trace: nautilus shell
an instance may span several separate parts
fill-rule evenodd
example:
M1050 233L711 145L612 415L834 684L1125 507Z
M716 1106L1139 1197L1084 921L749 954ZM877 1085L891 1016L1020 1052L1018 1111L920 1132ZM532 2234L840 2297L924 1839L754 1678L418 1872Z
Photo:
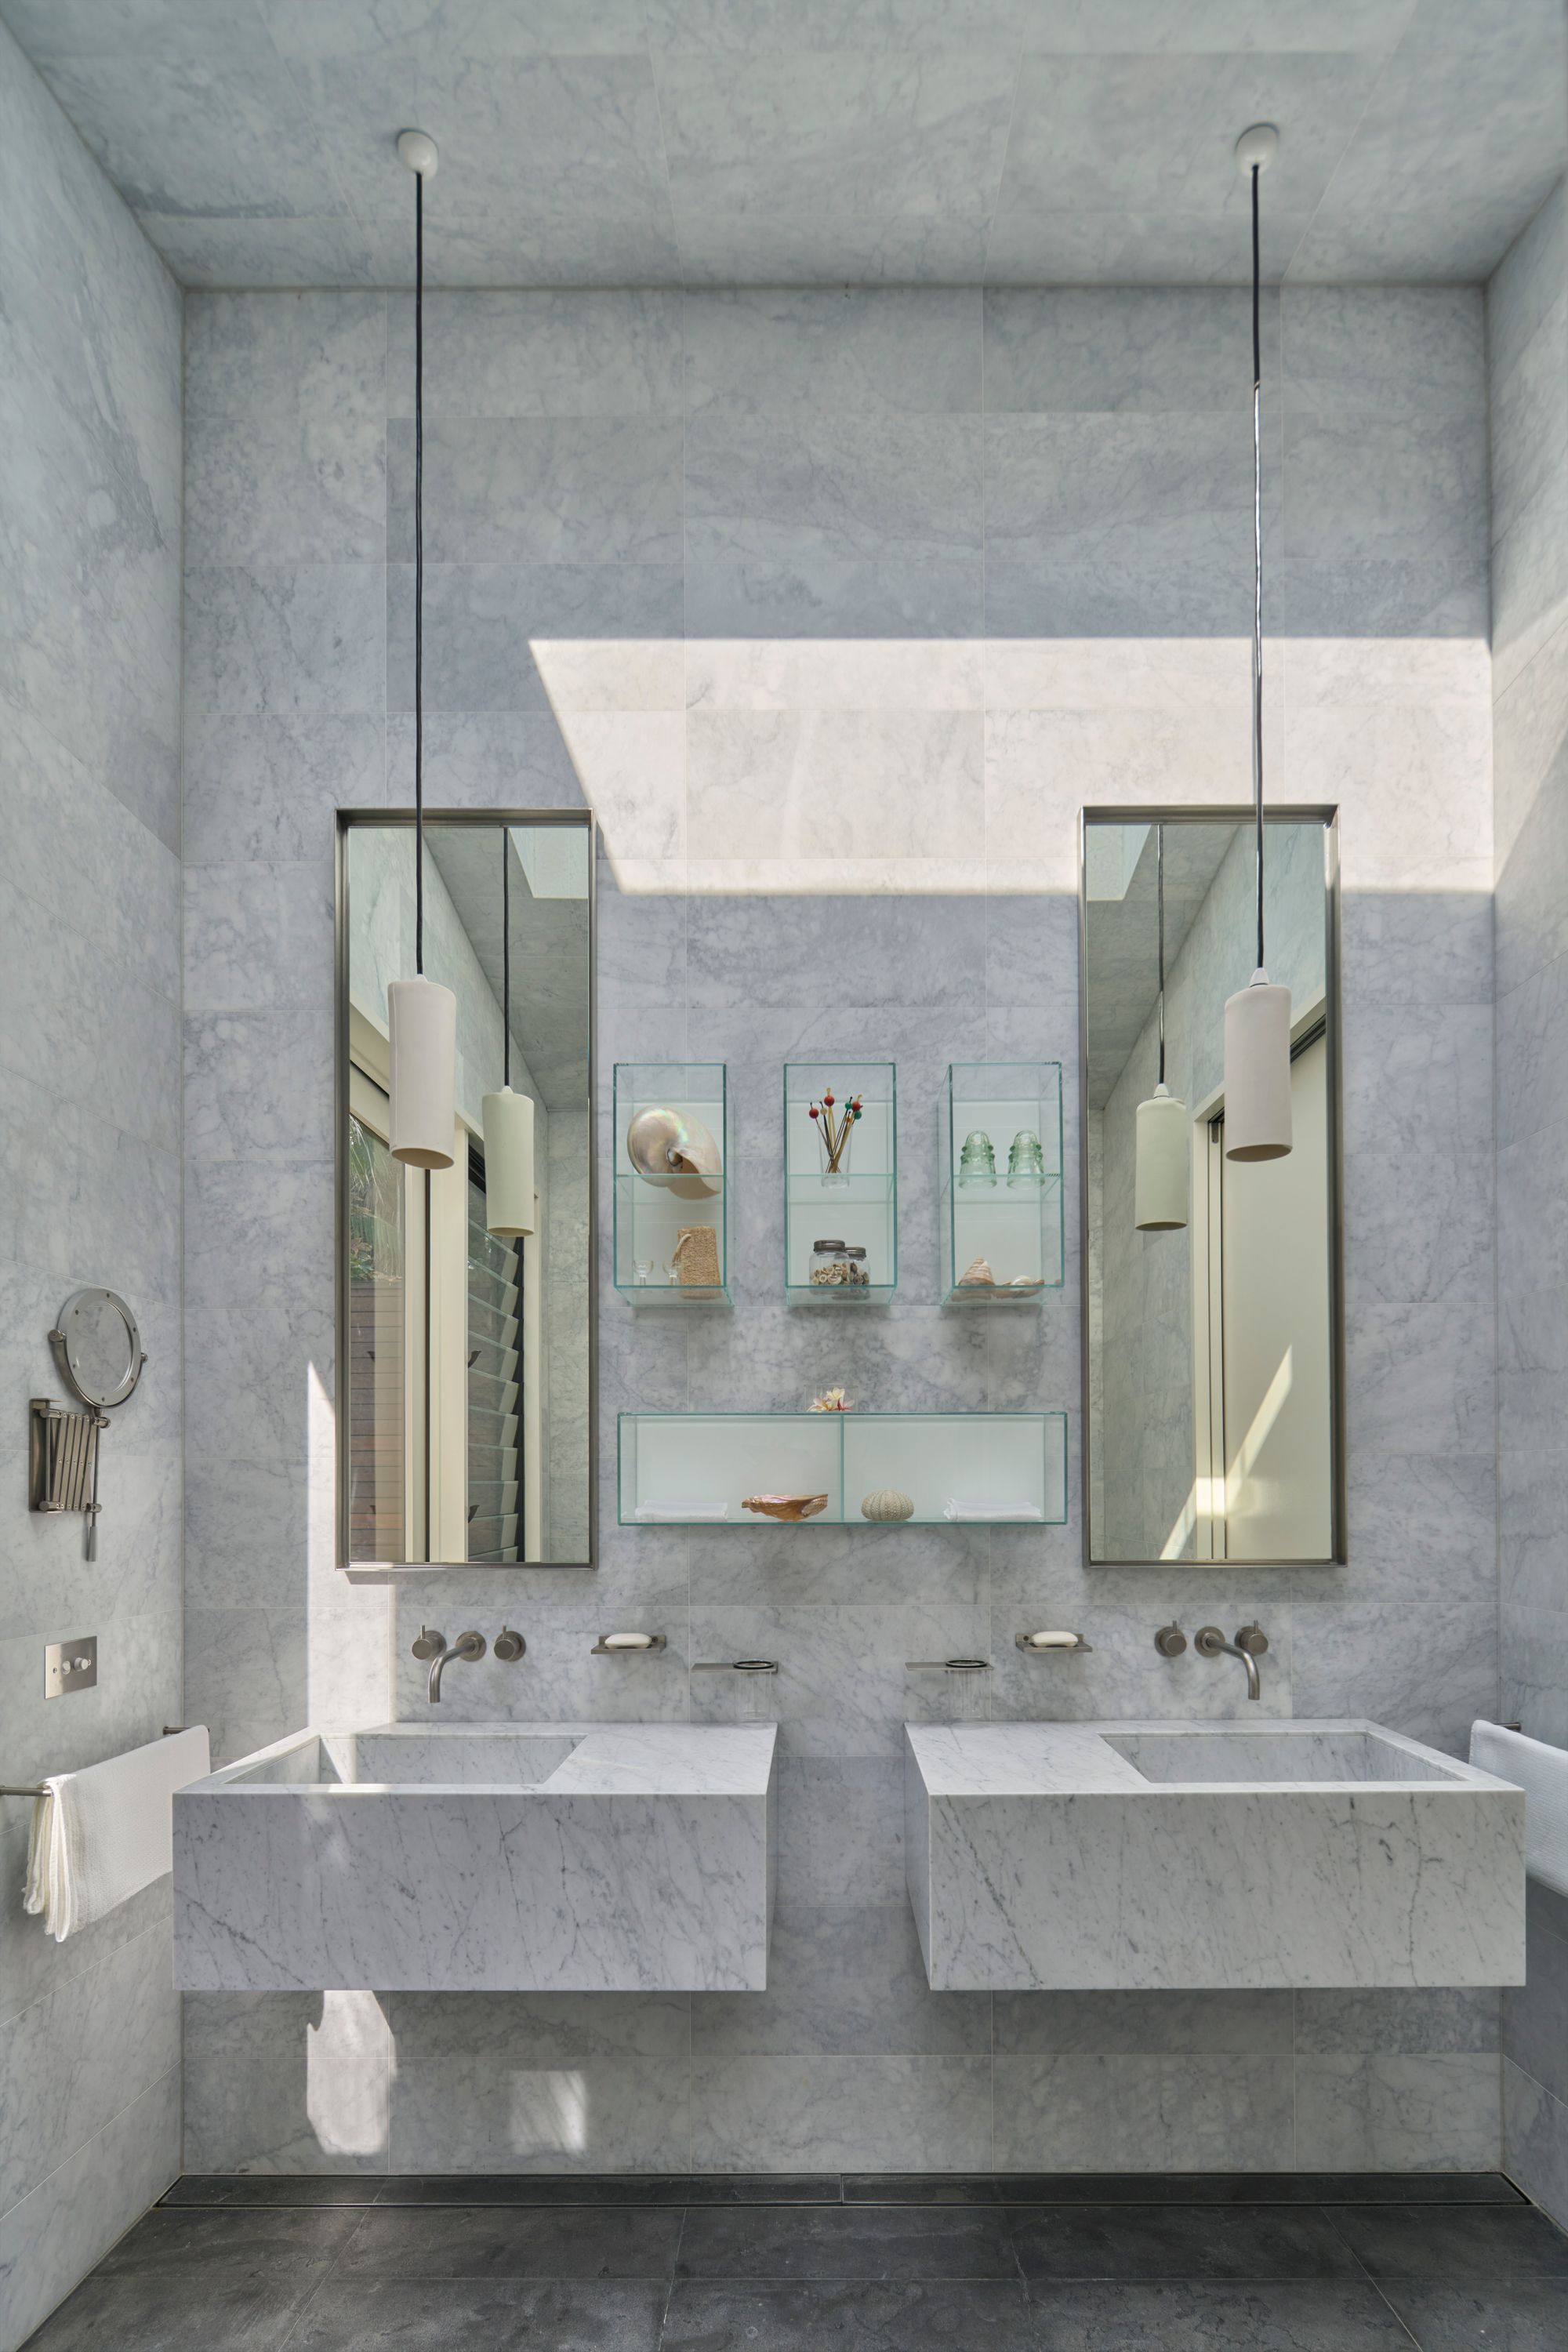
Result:
M634 1115L626 1132L626 1150L633 1168L642 1176L661 1184L681 1198L701 1198L720 1192L721 1155L712 1134L699 1119L668 1108L647 1108Z

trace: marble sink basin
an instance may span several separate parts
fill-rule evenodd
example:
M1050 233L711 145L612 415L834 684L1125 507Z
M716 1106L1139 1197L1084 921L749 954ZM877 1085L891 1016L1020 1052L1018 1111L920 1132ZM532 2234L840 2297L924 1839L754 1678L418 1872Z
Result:
M1075 1722L905 1727L906 1873L929 1979L934 1990L1027 1990L1488 1986L1524 1981L1523 1793L1509 1784L1368 1721L1353 1720L1249 1726Z
M742 1990L764 1988L775 1859L775 1726L503 1724L300 1732L180 1790L174 1808L175 1983L181 1990Z

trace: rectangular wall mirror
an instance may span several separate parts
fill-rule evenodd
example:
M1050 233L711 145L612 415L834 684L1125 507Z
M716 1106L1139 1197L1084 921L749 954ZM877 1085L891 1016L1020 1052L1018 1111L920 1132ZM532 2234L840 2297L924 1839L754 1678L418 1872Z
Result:
M1080 962L1086 1539L1090 1564L1228 1560L1287 1565L1343 1559L1336 829L1331 809L1269 811L1265 835L1265 913L1268 977L1290 988L1291 1151L1272 1160L1227 1160L1225 1150L1224 1005L1250 979L1256 960L1256 835L1250 810L1084 811L1080 858ZM1140 1106L1155 1096L1163 1011L1166 1088L1180 1108L1145 1120L1143 1226L1139 1225ZM1165 1119L1165 1214L1153 1227L1149 1179L1160 1165L1147 1131Z
M595 1549L595 1186L593 1151L595 826L587 812L427 813L425 819L424 970L457 995L458 1053L452 1166L433 1171L402 1166L389 1150L387 982L415 974L415 831L411 813L341 813L338 865L338 1556L344 1564L593 1565ZM498 1236L488 1224L484 1098L509 1085L533 1103L533 1231Z

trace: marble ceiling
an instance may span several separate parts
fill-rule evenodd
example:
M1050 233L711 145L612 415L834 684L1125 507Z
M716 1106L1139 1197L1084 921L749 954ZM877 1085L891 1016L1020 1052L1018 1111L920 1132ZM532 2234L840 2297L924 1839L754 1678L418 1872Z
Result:
M443 163L428 203L427 266L432 281L454 286L754 283L1211 283L1241 281L1249 269L1245 197L1231 160L1236 134L1258 118L1279 122L1284 144L1268 189L1266 269L1292 282L1481 279L1490 271L1563 170L1564 87L1562 0L0 0L0 14L181 280L202 286L402 285L411 278L410 194L390 143L398 128L416 122L438 139Z

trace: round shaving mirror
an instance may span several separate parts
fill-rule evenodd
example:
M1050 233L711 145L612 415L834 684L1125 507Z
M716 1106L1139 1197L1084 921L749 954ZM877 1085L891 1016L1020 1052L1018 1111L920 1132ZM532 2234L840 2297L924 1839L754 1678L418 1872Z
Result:
M135 1319L125 1301L108 1288L89 1287L74 1292L62 1309L57 1328L48 1334L63 1377L85 1404L99 1410L123 1404L134 1391L145 1362Z

